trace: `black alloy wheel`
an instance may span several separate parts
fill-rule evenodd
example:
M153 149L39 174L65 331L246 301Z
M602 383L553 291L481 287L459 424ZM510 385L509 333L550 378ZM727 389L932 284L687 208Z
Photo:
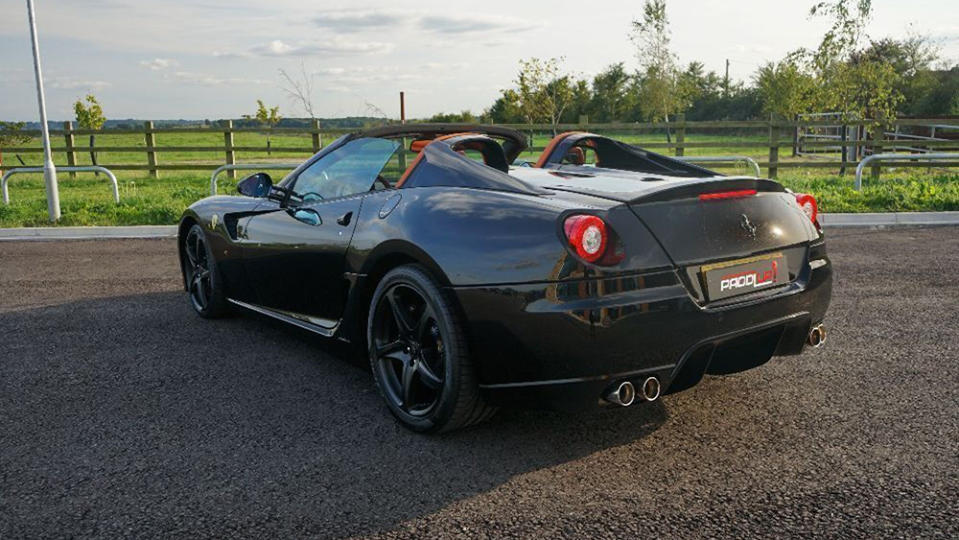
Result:
M221 316L227 311L225 298L216 262L209 247L204 231L200 225L195 224L188 233L182 247L183 271L187 290L193 307L197 313L204 317L211 318Z
M434 409L442 393L446 365L444 340L433 310L420 293L407 284L400 283L391 286L380 299L373 327L373 349L386 397L397 407L412 416L424 416Z
M416 431L443 431L465 426L488 418L495 410L482 400L467 350L465 335L449 299L424 269L415 265L406 265L393 270L382 279L374 294L368 325L368 343L371 366L376 382L391 412L406 426Z

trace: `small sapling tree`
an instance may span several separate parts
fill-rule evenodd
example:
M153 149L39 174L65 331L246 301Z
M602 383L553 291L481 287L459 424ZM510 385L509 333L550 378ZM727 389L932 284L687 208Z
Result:
M106 120L101 106L96 98L93 94L88 94L83 100L79 99L75 102L74 107L77 122L80 129L89 130L100 130L103 126ZM89 138L90 154L92 164L97 165L97 158L95 150L95 134L91 133Z

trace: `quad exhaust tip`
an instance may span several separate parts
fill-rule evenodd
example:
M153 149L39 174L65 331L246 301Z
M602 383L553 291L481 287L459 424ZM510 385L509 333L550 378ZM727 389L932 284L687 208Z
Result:
M624 381L607 394L606 399L611 403L625 407L629 406L634 402L636 394L634 386L628 381Z
M651 402L656 400L660 397L661 387L659 380L655 377L650 377L645 380L641 389L641 394L644 400Z
M605 396L606 401L618 405L625 407L632 405L637 397L637 390L632 383L628 381L624 381L617 386ZM655 377L648 377L639 388L639 395L644 401L651 402L656 400L660 397L661 387L659 380Z
M826 330L823 324L820 324L815 326L811 329L806 342L813 348L819 348L826 342Z

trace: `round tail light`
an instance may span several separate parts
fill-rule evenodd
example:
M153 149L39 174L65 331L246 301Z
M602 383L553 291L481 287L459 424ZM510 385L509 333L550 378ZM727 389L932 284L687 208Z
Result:
M575 215L567 217L564 223L564 230L570 245L579 257L589 262L595 262L602 258L605 253L609 238L608 230L605 223L601 218L591 215Z
M808 194L796 193L795 196L797 202L803 211L805 213L812 223L818 226L818 204L814 197Z

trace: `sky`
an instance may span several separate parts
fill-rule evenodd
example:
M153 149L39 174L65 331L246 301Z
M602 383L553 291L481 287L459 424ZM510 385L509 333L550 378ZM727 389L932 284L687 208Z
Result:
M215 0L35 0L49 119L72 119L72 102L89 91L97 94L108 118L167 119L232 119L254 112L256 98L280 107L281 116L307 116L282 89L279 69L294 73L304 68L314 76L314 102L318 117L399 115L398 92L406 91L407 118L423 118L439 112L482 111L515 79L520 57L564 57L567 71L588 78L614 61L635 69L635 50L629 39L630 21L641 14L641 0L486 2L482 3L423 0L411 4L393 1ZM813 0L667 0L673 48L683 64L696 59L721 74L729 58L731 78L748 81L759 65L800 47L815 47L828 23L806 16ZM38 116L25 1L0 0L0 120L37 120ZM959 63L959 9L955 0L874 0L874 16L867 30L871 38L906 36L910 29L935 38L944 59Z

